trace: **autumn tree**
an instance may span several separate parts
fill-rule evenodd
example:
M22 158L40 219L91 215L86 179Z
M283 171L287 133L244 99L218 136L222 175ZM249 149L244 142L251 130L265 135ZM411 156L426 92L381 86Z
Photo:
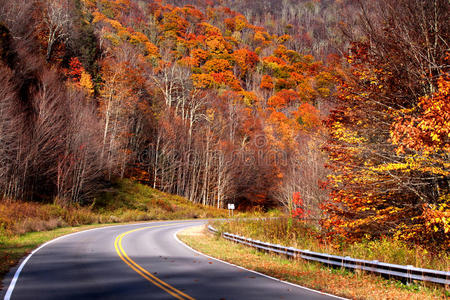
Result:
M448 19L449 3L437 0L429 3L410 0L394 1L387 0L362 6L362 29L366 35L366 42L357 42L352 45L348 58L350 66L349 72L342 76L339 91L338 107L332 113L327 123L330 138L325 148L329 152L332 185L331 200L327 207L328 219L323 223L330 229L350 238L373 237L390 234L405 240L424 243L437 248L448 247L448 218L445 208L448 204L448 167L442 160L442 155L448 155L439 143L447 109L440 98L446 95L445 81L447 69L445 59L447 55L448 25ZM430 221L430 215L439 215L440 221ZM418 137L416 145L407 135Z

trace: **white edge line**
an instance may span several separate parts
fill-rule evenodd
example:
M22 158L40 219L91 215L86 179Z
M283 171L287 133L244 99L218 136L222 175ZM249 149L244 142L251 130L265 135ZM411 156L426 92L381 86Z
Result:
M323 295L329 296L337 299L350 300L347 298L343 298L338 296L323 292L312 289L293 283L276 278L259 272L253 270L247 269L241 266L233 264L205 254L194 249L183 242L177 237L177 234L181 231L185 229L186 229L186 227L180 229L173 234L175 240L182 245L194 252L201 255L220 262L240 269L245 270L252 273L257 274L264 277L289 285L299 288L303 289Z
M166 223L173 222L180 222L176 220L170 220L168 221L158 221L142 223L127 224L107 226L96 228L81 231L64 235L56 238L45 243L41 245L37 248L32 251L22 262L16 271L9 285L5 295L4 300L10 300L16 284L22 270L30 258L37 252L41 249L50 244L59 240L67 237L92 231L123 226L134 226L145 225L155 223L168 222ZM192 220L182 220L181 222L187 222Z

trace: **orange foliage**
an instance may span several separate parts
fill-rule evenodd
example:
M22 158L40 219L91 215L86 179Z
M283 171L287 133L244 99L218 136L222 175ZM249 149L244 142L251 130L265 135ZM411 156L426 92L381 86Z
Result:
M234 19L235 25L235 29L236 31L240 31L244 29L248 24L248 22L246 18L242 15L237 15Z
M170 12L168 12L163 14L164 18L163 20L163 24L161 25L161 29L166 32L171 32L178 36L182 37L185 36L187 28L188 28L189 24L184 18L179 15L178 14L178 10L174 10Z
M163 100L158 105L168 105L170 109L177 105L171 117L180 126L185 126L180 111L185 112L190 100L178 100L178 93L190 89L190 82L180 90L177 79L184 83L184 74L189 74L193 84L192 95L199 93L218 95L214 101L205 101L196 113L200 114L214 112L214 122L222 119L223 124L232 117L235 135L227 139L228 134L219 133L213 137L214 144L246 148L248 139L254 139L256 132L265 132L269 140L267 147L273 149L295 147L297 136L320 127L320 114L313 105L300 102L313 102L318 95L325 95L327 82L325 76L316 76L324 70L322 63L316 63L312 56L304 56L286 47L292 37L286 34L279 36L269 34L265 28L251 25L244 16L225 7L212 6L205 9L204 13L191 4L181 7L163 4L158 0L145 5L144 13L138 18L144 20L137 25L135 16L130 13L139 14L139 8L122 15L118 9L111 15L106 7L123 7L124 3L114 1L98 0L92 14L97 27L107 24L102 37L110 41L108 53L121 53L122 48L129 52L124 55L129 62L118 65L106 59L101 72L101 78L105 81L104 88L100 90L100 110L104 112L107 95L106 84L107 82L121 109L132 111L132 105L141 95L166 93L165 85L170 86L175 94L166 104ZM137 65L157 76L148 82L135 74L141 72L133 70ZM164 139L176 139L178 129L168 122ZM173 72L175 84L163 80L162 75L181 68L180 74ZM262 202L269 200L269 193L250 194ZM284 174L274 166L273 176L281 180ZM135 49L138 53L135 63L133 54ZM153 18L143 17L150 12ZM142 172L144 178L152 175ZM93 82L86 79L86 86ZM148 108L148 115L155 113ZM115 88L118 83L123 89ZM194 131L199 129L192 124ZM156 114L165 114L157 110ZM261 75L261 83L257 82Z
M182 8L182 12L183 12L185 18L189 23L194 24L202 22L205 18L205 16L202 12L191 5L187 5Z
M267 57L264 57L263 60L265 63L274 63L278 65L283 66L287 65L286 61L283 60L277 57L271 56Z
M239 93L243 96L243 100L246 105L250 106L257 102L258 101L258 97L252 92L242 91Z
M438 90L430 96L421 97L418 102L418 106L419 114L406 113L397 119L393 126L391 134L392 142L398 146L398 152L405 152L406 149L412 149L419 152L432 153L438 151L442 151L450 153L450 100L449 96L450 90L450 77L446 75L439 77L438 84Z
M214 54L215 55L228 54L232 47L229 43L228 44L222 36L213 36L206 39L206 44L210 53Z
M221 59L213 59L208 61L204 64L203 69L208 73L218 73L227 71L231 69L231 65L230 64L227 60Z
M273 80L271 76L267 75L263 75L262 79L261 80L260 88L263 89L272 90L274 87Z
M308 130L312 129L316 129L321 126L320 113L317 108L316 108L312 105L308 103L302 103L294 114L296 117L299 124L304 128Z
M278 43L284 43L292 39L293 38L289 35L286 34L281 36L278 39Z
M195 87L201 89L205 89L212 88L215 82L213 76L210 74L193 74L192 77L193 83Z
M281 90L273 96L269 98L268 103L268 105L276 109L279 109L284 108L293 103L298 101L299 97L298 93L292 90Z
M208 53L208 52L202 49L198 48L192 50L191 55L196 61L197 62L196 66L200 65L198 64L203 64L207 59L209 54Z
M182 59L178 60L178 64L182 66L188 67L190 68L198 66L198 61L195 59L191 57L183 57Z
M216 83L221 84L228 86L234 90L237 91L243 90L239 83L237 79L231 71L224 71L226 72L218 73L211 73L211 75Z
M218 36L222 36L220 29L208 23L204 22L203 22L198 25L198 26L200 30L201 34L205 35L207 37Z
M253 39L254 37L255 42L263 46L266 46L271 43L271 39L270 35L266 32L265 31L257 30L255 33Z
M249 70L253 70L258 62L260 60L259 59L258 55L254 52L247 49L241 49L234 51L233 56L233 57L236 63L240 70L240 74L242 78L243 77L245 76Z

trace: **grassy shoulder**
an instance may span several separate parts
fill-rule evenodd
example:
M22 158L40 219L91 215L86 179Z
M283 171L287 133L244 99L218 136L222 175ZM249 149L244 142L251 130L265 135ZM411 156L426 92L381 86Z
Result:
M236 244L206 232L205 227L201 226L185 230L177 234L180 239L191 247L203 253L240 266L266 274L279 279L299 284L306 287L344 297L355 299L446 299L445 289L436 286L410 285L404 285L400 282L387 280L375 275L338 269L330 269L320 264L299 260L292 260L276 255L260 252L252 248Z
M376 260L389 263L405 265L412 265L418 267L449 271L450 253L445 251L432 253L419 245L412 247L403 242L390 237L386 237L380 240L365 240L353 243L347 243L343 241L334 241L333 243L321 238L321 233L315 226L306 224L289 218L278 218L276 219L237 219L226 222L213 222L214 227L221 232L228 232L241 235L250 238L281 245L314 251L318 252L369 260Z
M4 235L0 236L0 290L3 278L10 269L17 264L20 260L34 249L46 242L61 236L69 234L94 228L109 226L113 224L93 224L91 225L87 225L75 227L69 227L59 228L51 230L38 232L30 232L25 234L19 235L6 236Z

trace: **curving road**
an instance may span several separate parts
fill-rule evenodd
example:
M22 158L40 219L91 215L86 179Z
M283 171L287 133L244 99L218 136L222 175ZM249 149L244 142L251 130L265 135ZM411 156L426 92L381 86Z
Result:
M177 240L174 234L181 229L202 224L207 221L170 221L105 227L73 234L59 238L39 248L20 265L18 273L16 268L5 279L1 298L10 299L218 299L337 299L337 297L316 292L266 277L207 257L195 252Z

